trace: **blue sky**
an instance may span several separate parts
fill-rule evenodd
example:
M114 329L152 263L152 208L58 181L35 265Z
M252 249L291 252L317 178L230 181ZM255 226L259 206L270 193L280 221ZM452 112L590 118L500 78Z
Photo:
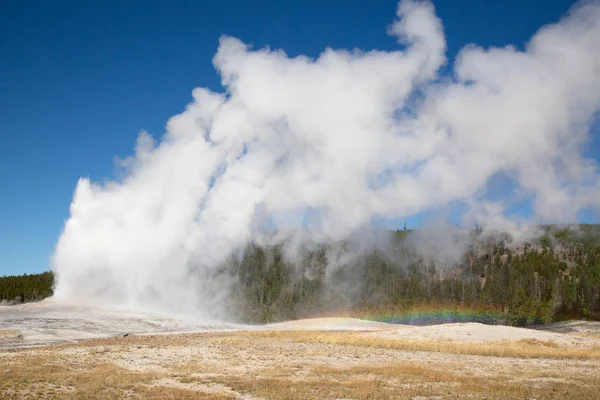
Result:
M77 179L83 176L99 182L115 175L114 156L124 157L131 153L137 133L143 129L159 137L168 118L181 111L191 99L191 90L198 85L220 91L219 79L211 63L220 35L228 34L259 47L283 48L289 55L304 54L315 57L325 48L396 49L395 40L387 36L385 28L394 18L396 0L367 1L336 0L320 1L144 1L134 0L46 1L8 0L0 3L0 180L2 191L0 198L0 275L40 272L49 268L49 257L63 226ZM451 60L462 46L474 42L483 46L522 45L543 24L556 21L574 2L566 0L506 1L445 0L435 2L437 13L443 22ZM599 154L596 144L589 149L593 155Z

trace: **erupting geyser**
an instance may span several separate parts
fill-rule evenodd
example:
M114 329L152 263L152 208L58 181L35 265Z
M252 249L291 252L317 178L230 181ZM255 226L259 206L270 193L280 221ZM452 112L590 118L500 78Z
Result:
M123 179L99 185L83 178L78 182L68 220L52 259L57 278L55 297L216 317L228 284L225 278L215 278L213 272L230 254L250 241L279 240L293 236L319 243L342 239L380 218L400 218L459 202L465 206L464 222L512 226L506 211L513 197L491 200L481 192L492 178L502 176L510 180L515 190L532 200L532 218L549 222L573 222L579 210L600 206L600 177L597 164L583 152L594 116L600 108L600 2L579 3L564 19L537 32L522 51L512 47L484 49L469 44L455 59L451 76L441 76L439 70L446 62L443 28L430 2L402 1L388 33L398 39L400 51L325 50L316 60L302 56L290 58L282 50L253 50L236 38L223 36L213 61L226 92L217 94L198 87L185 111L169 120L165 134L156 144L151 136L142 132Z

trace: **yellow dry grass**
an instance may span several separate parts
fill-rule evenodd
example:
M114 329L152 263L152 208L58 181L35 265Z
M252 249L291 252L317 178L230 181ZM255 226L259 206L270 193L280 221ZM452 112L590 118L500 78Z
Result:
M584 332L575 334L577 336L594 339L600 339L600 333L590 332Z
M363 332L247 331L117 338L15 351L0 351L0 399L40 398L57 399L228 399L244 397L248 399L342 399L410 399L416 397L514 399L530 398L596 400L600 379L597 349L585 356L576 348L566 348L556 343L533 340L484 344L441 341L417 341L379 337ZM515 357L510 359L477 357L471 355ZM406 351L424 351L429 353L410 353Z
M132 391L140 383L148 382L154 377L150 374L134 373L123 369L111 363L99 363L92 360L82 360L69 358L63 355L47 352L38 354L34 351L26 351L16 357L3 359L2 390L3 399L21 399L32 395L32 398L45 397L65 399L88 398L117 398L128 391Z
M227 386L240 393L244 393L258 398L291 400L296 399L324 398L335 399L348 398L364 400L372 399L457 398L519 399L527 398L582 399L597 399L598 378L591 379L584 385L576 381L571 382L559 377L549 385L535 385L536 379L554 379L546 373L539 377L534 374L523 374L517 381L504 376L492 377L480 377L415 362L404 363L399 362L382 365L366 365L344 368L321 366L307 369L299 376L298 371L290 368L275 368L263 371L259 374L222 374L209 378L195 378L197 382L216 382Z
M318 343L391 349L411 351L437 352L464 355L473 355L503 357L515 357L596 360L600 360L600 347L588 348L582 348L564 347L555 342L532 339L523 339L516 341L501 341L482 343L473 343L457 342L449 340L423 340L383 337L347 331L320 331L316 332L304 331L274 331L272 332L253 332L249 334L260 336L288 338L306 343Z

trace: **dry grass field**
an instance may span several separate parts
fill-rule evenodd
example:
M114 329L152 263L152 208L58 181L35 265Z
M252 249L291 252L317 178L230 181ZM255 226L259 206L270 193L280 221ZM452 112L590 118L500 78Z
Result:
M241 330L231 331L121 337L29 348L0 348L0 397L4 399L238 399L457 399L598 399L600 395L600 342L593 338L574 344L531 338L513 340L472 342L446 339L395 338L388 330L372 331ZM0 334L18 341L18 332L3 330Z

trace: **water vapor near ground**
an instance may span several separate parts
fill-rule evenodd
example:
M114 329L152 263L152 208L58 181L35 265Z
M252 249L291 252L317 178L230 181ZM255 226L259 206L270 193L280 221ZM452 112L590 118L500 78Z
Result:
M579 212L600 206L600 176L597 163L585 154L591 126L600 107L600 2L580 2L561 21L540 28L521 51L513 46L485 49L473 44L462 49L445 76L439 71L447 62L443 26L431 2L401 1L387 32L399 42L397 51L326 49L315 59L304 56L290 57L282 50L254 49L235 37L222 36L213 62L225 89L221 94L197 87L186 110L168 120L165 134L158 141L145 132L138 137L134 155L124 160L124 178L101 184L82 178L77 184L66 225L56 247L51 266L57 275L56 298L148 308L200 316L214 316L227 294L227 278L214 279L214 269L249 242L270 243L285 239L292 242L335 243L371 226L373 221L402 219L431 210L442 210L457 202L463 205L462 222L506 230L517 229L524 221L510 216L510 206L526 198L531 206L530 221L574 222ZM486 196L486 188L498 178L510 183L511 191L499 199ZM454 258L457 245L446 248Z

